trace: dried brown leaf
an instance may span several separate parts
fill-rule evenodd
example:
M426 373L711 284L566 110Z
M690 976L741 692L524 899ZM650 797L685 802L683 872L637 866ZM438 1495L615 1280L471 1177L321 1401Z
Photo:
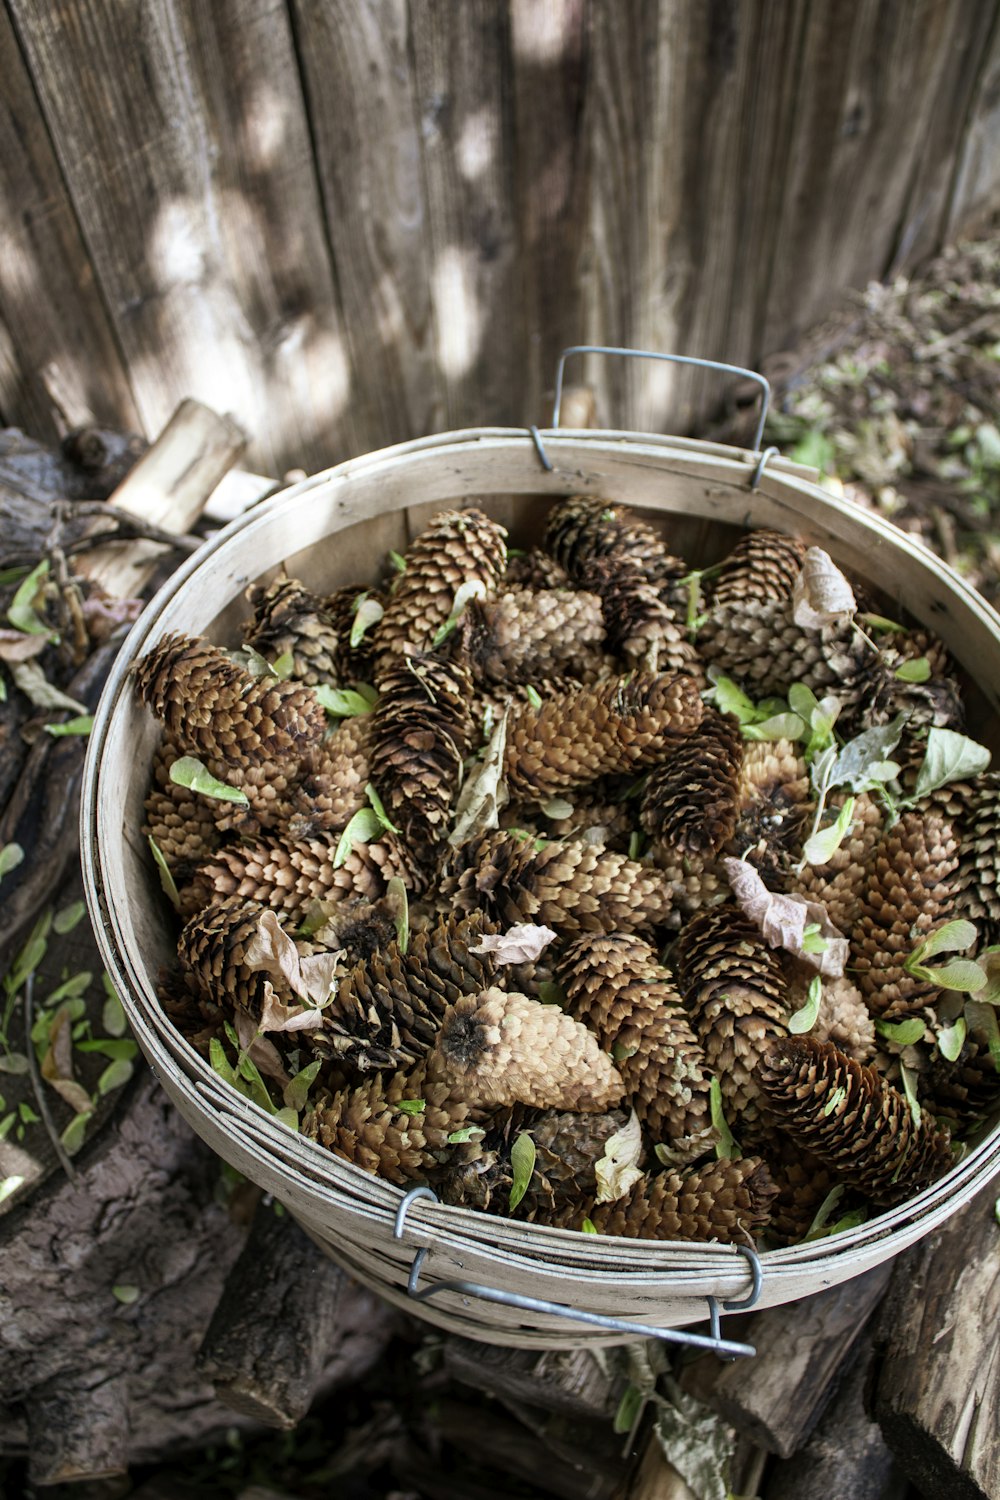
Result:
M825 551L817 547L809 547L793 591L793 617L795 624L807 629L818 629L824 625L845 622L853 616L857 608L856 598L848 581Z
M78 1115L87 1112L94 1108L89 1093L73 1077L72 1057L71 1012L69 1006L64 1006L57 1012L49 1029L48 1046L41 1064L41 1075Z
M783 947L825 976L838 977L843 974L849 951L849 942L830 921L825 906L799 895L785 895L769 891L758 872L750 864L728 856L722 862L733 894L746 916L758 925L766 942L771 948ZM817 926L825 947L821 952L809 951L805 944L805 928Z
M554 930L543 925L528 923L512 926L505 934L484 934L479 944L469 950L473 955L491 954L499 965L516 964L536 961L543 951L557 936Z
M44 651L49 643L48 636L27 634L18 630L0 629L0 659L10 662L20 662L28 660Z

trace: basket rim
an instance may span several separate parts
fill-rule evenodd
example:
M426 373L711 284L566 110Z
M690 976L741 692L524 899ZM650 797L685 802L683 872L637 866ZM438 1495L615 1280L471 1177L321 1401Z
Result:
M343 1172L356 1182L358 1196L388 1196L383 1210L388 1220L406 1191L345 1162L275 1123L260 1107L229 1089L165 1017L121 946L112 939L116 929L113 906L107 899L98 825L103 751L134 660L158 630L165 607L177 598L195 573L210 565L235 537L321 488L339 485L404 457L518 449L535 454L534 439L527 428L477 427L425 436L354 457L305 478L230 521L179 567L154 596L123 642L94 715L83 772L80 815L85 894L101 954L154 1069L166 1062L185 1078L198 1109L207 1112L211 1094L232 1094L224 1111L213 1105L215 1123L223 1119L236 1138L293 1154L307 1146L317 1154L317 1172L331 1192L345 1191L337 1179ZM849 1259L883 1240L919 1227L919 1235L929 1232L954 1212L953 1194L963 1188L963 1200L1000 1170L1000 1126L995 1128L943 1177L902 1205L834 1238L759 1252L766 1273L797 1272L824 1261ZM722 483L745 489L760 459L748 450L696 439L615 429L561 429L542 431L546 450L568 462L605 449L653 458L660 469L682 477L709 464ZM619 1256L631 1261L632 1246L644 1246L644 1255L673 1254L729 1263L709 1266L712 1272L730 1269L736 1253L732 1246L679 1241L629 1241L507 1220L427 1201L413 1205L407 1226L431 1243L466 1238L455 1228L482 1224L495 1242L497 1223L508 1224L555 1255L586 1238L594 1248L615 1246ZM780 503L782 489L814 501L829 515L842 516L884 542L917 554L916 544L890 522L822 489L812 478L814 471L779 456L768 462L759 488ZM1000 615L944 561L920 546L920 563L1000 642ZM561 488L546 475L536 457L537 479L530 491L555 495L577 493L580 486L565 483L573 468L557 470ZM592 1277L632 1278L620 1265L590 1268ZM1000 701L985 683L983 688L993 711L1000 715ZM742 1261L734 1274L744 1280Z

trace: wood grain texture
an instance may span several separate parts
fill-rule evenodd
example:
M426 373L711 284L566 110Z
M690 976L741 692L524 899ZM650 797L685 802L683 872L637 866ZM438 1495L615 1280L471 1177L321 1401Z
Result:
M12 0L10 5L101 291L106 299L147 431L157 431L185 394L228 408L254 438L251 462L277 473L291 459L309 466L350 450L348 411L352 377L335 298L287 12L269 0L223 0L211 6L168 0L127 7L107 0Z
M63 381L97 420L134 430L139 424L127 374L53 149L48 131L7 10L0 10L0 221L0 395L0 405L11 418L46 440L61 436L43 378L47 367L57 366Z
M899 1260L874 1335L883 1356L873 1400L874 1414L898 1462L922 1493L940 1500L993 1500L1000 1491L1000 1347L995 1336L1000 1316L1000 1237L995 1210L998 1188L995 1178L939 1233L915 1247Z

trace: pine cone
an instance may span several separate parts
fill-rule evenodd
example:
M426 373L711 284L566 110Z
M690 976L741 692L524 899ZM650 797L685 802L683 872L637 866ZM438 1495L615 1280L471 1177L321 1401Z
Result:
M724 851L733 857L746 859L759 870L771 888L780 888L785 882L792 854L800 849L812 795L808 772L797 745L787 739L773 742L752 742L745 745L738 789L736 828Z
M513 704L508 722L504 770L511 795L540 801L568 789L589 784L602 775L626 773L655 763L676 740L696 730L701 721L704 709L694 678L638 673L628 680L613 680L594 689L573 685L545 696L539 710L526 701Z
M789 1245L801 1242L809 1231L823 1202L836 1185L836 1177L818 1158L803 1150L788 1136L779 1131L769 1131L765 1147L755 1146L765 1158L771 1177L777 1188L777 1196L772 1204L768 1233L769 1240L778 1245Z
M245 962L245 952L259 930L260 919L267 908L255 901L245 901L237 896L212 903L187 922L179 937L177 952L183 974L206 997L230 1014L236 1007L258 1016L267 982L288 1005L294 1003L294 998L282 981L263 971L250 969Z
M465 666L436 657L414 655L382 673L380 700L372 716L371 777L391 821L399 827L403 841L420 861L432 860L437 846L448 831L451 806L462 775L464 760L471 750L475 731L470 709L473 693L471 679Z
M873 852L881 837L883 818L878 804L868 794L862 793L854 798L854 813L848 834L828 862L823 865L806 865L796 877L794 889L809 900L822 904L826 909L831 923L842 932L849 933L859 917L868 881ZM843 804L845 794L835 794L830 800L831 814L835 814Z
M692 1031L680 997L649 943L624 931L607 934L584 934L567 944L557 968L567 996L566 1010L593 1031L601 1047L615 1059L625 1087L625 1102L634 1108L650 1139L670 1146L678 1159L690 1159L704 1152L713 1140L704 1054Z
M697 647L703 659L737 682L753 699L786 694L793 683L804 683L819 697L833 692L845 707L858 704L868 691L872 672L880 662L878 651L849 623L811 629L796 624L791 599L747 597L714 604L698 634Z
M986 936L994 943L1000 935L1000 774L993 772L976 778L972 785L972 800L963 822L956 882L956 909L958 913L984 925Z
M446 510L438 513L407 550L405 571L397 577L374 635L376 651L375 676L379 692L383 692L382 674L399 666L405 656L418 656L432 649L434 637L451 613L459 588L475 580L484 584L487 598L493 594L506 568L506 530L476 507L463 510Z
M309 689L289 681L279 682L272 678L255 679L238 667L224 651L202 640L176 634L163 638L133 668L136 695L165 723L168 735L190 755L219 760L231 766L259 765L298 758L319 741L326 729L326 714Z
M323 1028L312 1033L309 1043L323 1056L334 1056L360 1070L404 1066L424 1056L434 1046L446 1009L465 995L477 995L494 983L495 965L488 955L477 955L470 951L491 928L479 912L461 919L454 914L427 932L416 934L406 955L395 940L357 964L343 977L331 1006L325 1011Z
M712 594L712 607L748 600L787 600L791 597L807 551L807 543L773 530L750 531L739 541L724 563L717 577Z
M542 826L537 828L538 834L557 840L584 838L599 842L605 847L626 851L635 828L633 805L626 801L611 801L601 794L601 787L575 789L571 798L565 799L571 803L572 811L564 817L554 817L544 809L551 804L545 803L542 808L514 802L503 809L500 816L501 828L533 830L536 818Z
M366 788L371 778L371 714L363 714L343 721L302 764L299 776L287 799L281 832L294 842L308 839L318 834L341 832L356 813L367 804Z
M510 586L530 588L534 590L555 589L564 589L572 587L572 581L568 572L563 566L541 549L536 547L521 555L508 555L505 582Z
M880 1207L888 1207L912 1197L951 1168L953 1161L947 1136L924 1120L914 1128L907 1099L874 1071L846 1056L829 1042L818 1043L808 1036L780 1038L761 1061L758 1071L759 1086L781 1129Z
M305 587L298 579L276 579L272 584L252 586L247 595L254 617L243 626L243 640L271 663L289 652L294 662L290 675L297 681L311 686L346 684L363 679L352 673L348 646L350 626L330 612L324 600ZM360 585L351 592L355 601L366 590Z
M743 742L738 722L733 716L711 713L705 718L697 731L671 749L664 761L652 768L643 793L640 816L643 828L652 837L674 847L682 854L701 856L716 854L733 835L737 820L737 798L743 755Z
M536 841L506 833L492 833L461 847L450 858L440 891L462 911L482 910L503 926L534 920L563 932L645 929L665 924L671 915L672 891L661 871L582 841L547 842L536 848Z
M167 737L155 753L152 770L152 787L145 801L146 822L142 830L144 835L153 838L178 884L183 884L200 864L211 855L219 841L211 806L205 798L171 781L168 768L183 752Z
M430 1077L423 1062L409 1072L390 1075L375 1073L358 1086L321 1101L303 1122L303 1133L319 1141L343 1159L399 1185L426 1178L449 1151L448 1136L470 1122L469 1105L451 1094L448 1084ZM425 1108L415 1111L411 1106L421 1101Z
M891 722L901 711L908 714L907 729L909 733L922 726L950 727L960 731L965 723L960 691L953 675L954 667L942 642L928 631L916 630L903 634L893 635L882 643L874 669L865 676L863 696L859 694L858 714L850 726L856 731ZM904 663L926 659L932 674L925 682L912 683L900 678L897 673Z
M1000 1102L1000 1075L990 1051L987 1037L969 1032L956 1063L949 1063L936 1049L929 1067L920 1077L920 1100L934 1115L947 1123L955 1135L964 1135L973 1127L994 1114Z
M700 913L682 931L671 954L695 1032L704 1048L708 1072L718 1077L725 1107L752 1122L758 1114L759 1087L756 1071L761 1058L786 1031L785 987L778 959L766 945L758 928L732 903Z
M852 964L866 1002L875 1015L892 1020L921 1010L936 993L935 986L908 973L903 965L916 946L953 913L955 880L958 863L958 843L950 822L938 816L907 811L894 826L886 831L876 849L860 917L852 933Z
M589 560L581 570L582 582L601 599L609 644L631 666L660 672L687 673L704 685L704 674L700 659L673 607L665 601L656 585L649 582L641 565L630 559L618 557L602 557Z
M606 559L634 565L649 582L662 592L690 571L683 561L669 554L659 533L623 505L586 496L573 496L556 505L550 513L546 525L544 547L574 578L582 579L587 564L595 559Z
M671 1171L644 1177L621 1199L593 1207L590 1217L599 1233L632 1238L751 1244L753 1232L766 1226L776 1190L762 1159L749 1157L737 1161L725 1160L711 1162L684 1175Z
M495 599L471 604L465 618L469 622L466 641L472 671L477 680L502 684L533 683L564 674L578 677L577 662L604 650L605 630L601 602L596 594L567 589L530 591L525 589L509 589Z
M819 1014L809 1034L817 1041L830 1041L846 1054L860 1062L870 1062L878 1048L873 1020L860 992L848 977L823 978ZM788 985L787 1004L789 1015L798 1010L806 1003L810 983L816 977L816 971L803 964L798 964Z
M672 891L673 907L663 924L673 929L679 928L687 917L708 907L720 904L729 899L731 891L723 869L713 861L692 855L682 855L673 847L654 839L647 852L649 860L660 871L668 889Z
M460 999L446 1012L429 1065L433 1076L448 1080L455 1094L478 1106L501 1106L522 1103L544 1108L602 1112L621 1102L623 1088L619 1073L588 1030L555 1006L545 1006L522 995L493 988Z
M272 837L221 849L197 873L182 895L182 915L192 915L210 902L232 896L271 907L283 918L298 919L310 902L342 899L352 895L374 898L382 893L386 878L384 864L380 864L375 851L386 857L380 845L355 844L345 862L337 869L333 862L339 840L333 836L322 836L293 843Z

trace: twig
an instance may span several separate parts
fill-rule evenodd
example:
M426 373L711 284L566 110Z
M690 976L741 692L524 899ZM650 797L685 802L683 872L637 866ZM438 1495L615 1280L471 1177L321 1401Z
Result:
M51 1114L45 1094L40 1070L32 1039L34 975L33 971L26 976L24 991L25 996L24 1011L26 1038L25 1047L34 1094L43 1122L59 1162L69 1179L75 1178L75 1169L63 1145Z
M141 539L159 543L174 550L192 552L202 545L202 539L186 534L180 534L158 527L106 502L67 502L57 507L60 521L81 516L113 521L115 525L89 534L63 545L65 553L69 554L101 546L110 541L123 541Z
M1000 309L995 307L989 309L970 322L954 330L949 334L928 343L914 351L914 359L919 361L939 354L979 332L1000 322Z

